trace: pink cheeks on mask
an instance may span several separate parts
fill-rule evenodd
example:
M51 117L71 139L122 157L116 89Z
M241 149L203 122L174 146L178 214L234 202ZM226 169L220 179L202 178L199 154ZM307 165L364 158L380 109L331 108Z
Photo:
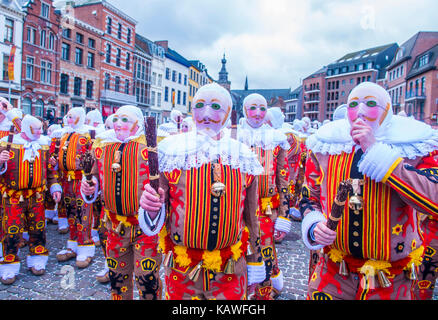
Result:
M112 120L113 123L116 136L119 140L123 141L137 132L138 128L138 123L134 120L130 119L130 117L126 116L117 116L116 114Z
M217 98L211 98L205 97L205 99L198 99L195 101L194 116L195 123L198 130L206 132L210 135L218 134L222 128L226 119L226 113L222 106L223 103Z
M246 105L247 119L248 123L253 127L259 127L264 123L267 112L267 106L263 104L253 103L247 106Z
M367 96L362 99L357 97L351 98L348 104L347 114L349 121L351 125L360 119L361 120L372 128L374 131L378 129L383 119L382 118L385 112L385 110L383 106L378 105L377 98L373 96Z

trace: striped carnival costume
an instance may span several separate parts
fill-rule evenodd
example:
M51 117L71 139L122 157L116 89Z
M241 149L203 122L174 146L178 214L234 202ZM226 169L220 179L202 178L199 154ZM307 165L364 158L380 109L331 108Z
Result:
M18 251L23 232L28 229L29 237L29 254L27 258L27 265L33 274L38 275L44 274L49 252L46 247L45 214L44 209L45 190L49 185L51 194L58 193L58 200L60 199L62 190L56 179L54 172L48 169L49 145L49 138L41 136L42 128L42 123L32 116L26 115L22 122L23 132L14 135L11 142L7 136L0 141L0 152L9 152L9 160L4 164L0 174L0 191L2 195L2 207L4 211L2 222L2 227L4 234L2 238L3 254L4 258L0 265L0 271L1 281L5 284L10 284L14 282L19 272L20 266Z
M278 296L283 288L283 276L278 264L274 236L276 232L282 232L285 236L290 230L292 225L289 216L289 166L286 152L291 148L286 136L282 131L272 128L266 124L257 125L253 119L266 117L267 103L265 98L257 94L252 94L245 98L243 105L245 113L245 120L239 128L238 133L238 140L252 149L264 169L263 173L257 177L259 202L258 214L261 232L261 242L262 254L267 270L264 281L255 290L253 299L272 299ZM260 110L251 110L255 108L260 108ZM254 287L249 290L253 291Z
M109 277L111 285L111 299L116 300L133 300L133 284L135 280L141 299L156 300L161 298L162 285L159 277L159 273L162 257L158 250L158 231L152 237L143 233L140 227L138 219L140 198L145 185L149 182L148 149L144 132L144 122L141 110L133 106L122 106L115 114L113 119L115 129L100 134L93 145L93 153L95 160L92 172L96 184L100 189L104 207L104 215L102 219L102 223L107 231L106 248L106 262L109 269ZM127 124L132 129L132 133L126 138L121 138L116 135L119 129L119 123ZM85 202L91 204L97 199L97 189L93 198L88 199L86 194L82 193Z
M255 176L264 171L250 149L222 131L231 113L232 101L229 92L215 83L200 87L194 98L194 119L196 130L169 137L160 142L158 148L161 177L160 186L164 194L164 202L161 214L167 213L166 223L160 235L160 248L164 255L166 300L243 300L247 298L247 284L258 283L264 279L266 271L260 255L260 230L256 213L258 205L258 186ZM143 207L148 215L148 207Z
M93 207L85 202L80 192L81 183L83 175L83 169L81 165L81 157L89 150L92 143L90 138L89 127L84 124L86 114L85 109L80 107L70 109L66 117L67 125L62 129L57 168L61 185L64 193L63 198L58 209L59 224L60 228L65 225L66 220L68 223L69 240L65 249L57 253L57 258L61 263L76 257L76 266L80 268L85 268L89 266L95 254L95 245L91 235L93 219Z
M427 125L416 120L393 115L390 97L385 90L376 84L365 82L353 89L348 99L348 119L337 120L323 126L312 136L308 138L309 157L306 167L306 176L310 192L308 197L302 199L301 208L305 216L302 224L303 240L310 249L319 251L319 261L309 281L308 299L317 300L345 299L372 300L410 300L415 298L414 292L425 249L420 236L418 216L417 211L438 217L437 179L418 169L429 161L430 153L438 148L438 134ZM331 212L333 204L343 207L343 217L338 221L334 242L324 247L318 241L323 241L320 234ZM339 184L349 178L354 188L344 204L335 200ZM357 141L364 144L364 138L375 137L364 153L361 145L355 142L350 133L355 135L360 127L371 130Z

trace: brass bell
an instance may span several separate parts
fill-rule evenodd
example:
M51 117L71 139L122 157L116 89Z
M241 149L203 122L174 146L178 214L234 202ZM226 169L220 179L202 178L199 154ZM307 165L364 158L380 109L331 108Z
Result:
M349 205L350 209L354 210L355 211L359 211L363 209L363 199L362 197L355 194L349 200Z
M105 213L102 219L102 221L105 225L107 223L108 219L107 213L106 215Z
M20 203L24 202L24 199L23 195L20 195L19 202L22 202Z
M170 268L174 268L175 264L174 263L173 253L174 252L170 251L166 254L163 264L164 262L164 266Z
M250 243L248 243L247 250L246 256L247 254L248 256L254 254L253 249L252 251L252 247Z
M68 150L68 146L64 145L62 149L63 149L64 153L65 152Z
M222 197L225 193L226 186L222 183L220 182L216 182L212 184L211 189L211 194L215 197Z
M413 262L411 265L411 271L409 275L409 279L414 281L418 280L418 277L415 264Z
M121 165L118 163L113 163L111 167L112 171L112 172L117 173L119 173L121 170Z
M345 262L345 260L342 260L339 267L339 274L342 276L347 277L349 276L349 272Z
M72 178L71 180L71 176L72 175L68 174L68 180L67 178L68 182L71 182Z
M39 201L42 197L42 195L38 192L36 192L36 197Z
M270 216L272 215L271 205L270 207L269 203L266 208L265 215Z
M8 196L7 192L5 191L3 194L3 198L7 198Z
M224 272L225 274L230 275L235 273L235 261L231 258L229 258L227 263L225 267Z
M116 231L119 235L121 231L123 226L123 223L119 222L118 226L117 226L115 231Z
M389 280L386 276L384 271L383 270L379 270L377 274L380 287L383 288L388 288L392 286L391 282Z
M203 261L200 261L189 273L188 275L189 279L195 282L197 281L201 272L201 268L202 268Z

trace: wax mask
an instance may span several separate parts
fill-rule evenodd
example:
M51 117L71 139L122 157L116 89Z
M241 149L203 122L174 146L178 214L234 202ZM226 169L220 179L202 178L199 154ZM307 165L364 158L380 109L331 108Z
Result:
M230 94L222 87L214 83L203 86L199 89L194 98L193 103L194 107L193 112L194 119L197 131L204 133L212 137L217 136L225 125L230 116L232 107L232 100Z
M22 131L29 139L33 141L37 140L41 137L42 131L42 125L41 121L34 117L29 115L27 115L23 118L22 123Z
M251 94L244 99L243 106L245 112L245 116L248 123L251 127L256 128L262 126L266 119L267 111L267 103L266 99L262 96L258 94Z
M384 130L392 115L392 111L391 98L385 89L375 83L367 82L363 82L352 90L349 96L347 104L347 116L351 125L357 121L361 120L372 128L375 135L381 134Z
M84 108L80 107L77 107L70 109L66 116L66 119L67 125L74 129L83 126L85 122L85 118L86 116Z
M112 120L113 123L116 136L120 141L123 141L132 136L136 134L139 128L139 124L137 119L131 115L124 113L120 113L122 114L115 114Z

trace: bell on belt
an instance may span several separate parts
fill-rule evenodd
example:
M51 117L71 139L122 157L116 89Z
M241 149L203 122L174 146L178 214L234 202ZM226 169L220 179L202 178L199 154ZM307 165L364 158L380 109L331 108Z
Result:
M24 199L23 195L20 195L19 202L24 202Z
M349 200L349 206L352 210L357 211L359 211L363 209L363 198L355 194Z
M349 276L349 272L345 262L345 260L342 260L340 264L339 270L339 274L342 276L347 277Z
M231 258L230 258L227 263L224 270L224 273L230 275L235 273L235 261Z
M68 142L66 142L62 148L65 153L68 149Z
M222 197L225 193L226 186L222 183L220 182L216 182L211 185L211 194L215 197Z
M124 223L120 222L119 223L115 231L116 231L119 235L122 229L123 225L123 224Z
M112 172L117 173L119 173L121 171L121 167L120 163L121 153L120 151L116 151L114 159L115 162L111 165Z
M271 206L268 204L266 208L265 215L269 216L273 214L272 213Z
M409 279L414 281L418 280L418 277L415 264L413 262L411 265L411 271L409 275Z
M39 201L42 197L41 194L38 192L36 192L36 197Z
M201 268L202 268L203 261L201 261L190 271L188 275L189 279L195 282L197 281L201 272Z
M246 255L248 256L254 254L253 249L252 251L252 247L250 243L248 243Z
M388 278L386 276L384 271L383 270L379 270L377 274L380 287L383 288L388 288L392 285Z
M172 251L169 251L165 257L164 262L164 266L165 266L169 268L173 268L175 266L174 262L173 253Z
M7 198L8 196L7 192L5 191L3 194L3 198Z

